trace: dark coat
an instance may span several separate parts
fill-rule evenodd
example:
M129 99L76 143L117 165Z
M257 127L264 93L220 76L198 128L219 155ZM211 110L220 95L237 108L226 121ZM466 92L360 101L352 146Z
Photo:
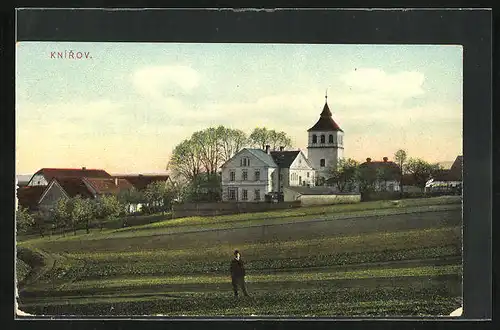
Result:
M231 262L230 270L232 278L240 278L245 276L245 270L244 265L242 260L237 260L234 258Z

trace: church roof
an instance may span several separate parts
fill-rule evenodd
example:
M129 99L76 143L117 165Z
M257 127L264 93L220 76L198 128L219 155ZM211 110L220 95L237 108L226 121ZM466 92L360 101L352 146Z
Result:
M339 126L333 119L332 117L332 113L329 108L327 103L325 100L325 104L322 111L320 115L320 118L313 127L311 127L308 131L343 131Z

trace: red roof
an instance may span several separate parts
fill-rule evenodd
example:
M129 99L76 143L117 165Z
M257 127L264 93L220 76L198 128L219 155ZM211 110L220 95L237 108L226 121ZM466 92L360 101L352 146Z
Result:
M42 168L33 175L37 175L42 174L47 181L48 182L52 181L52 179L57 178L78 177L101 178L111 178L111 175L105 171L101 169L91 169L81 168L77 169L63 168Z
M135 189L139 190L143 190L150 184L154 182L162 181L166 181L169 179L169 175L144 175L141 174L137 175L130 175L116 176L116 178L123 179L127 180L127 181L135 187Z
M94 196L85 183L83 178L77 178L71 177L73 178L60 178L54 179L63 189L69 197L74 197L79 195L83 198L93 198Z
M123 190L131 189L134 186L130 182L125 179L117 178L108 179L106 178L84 178L95 190L99 194L117 194Z
M338 124L334 121L332 117L332 113L329 108L327 103L325 101L325 104L322 113L320 114L320 118L313 127L312 127L307 131L342 131Z
M38 202L41 196L46 188L46 186L26 186L24 187L18 188L17 193L18 202L20 206L27 208L31 210L35 210L38 206Z

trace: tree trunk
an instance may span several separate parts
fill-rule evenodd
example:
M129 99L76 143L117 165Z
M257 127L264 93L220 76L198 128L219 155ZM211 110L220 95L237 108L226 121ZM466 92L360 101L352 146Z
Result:
M89 222L88 220L86 223L86 233L89 234L90 233Z

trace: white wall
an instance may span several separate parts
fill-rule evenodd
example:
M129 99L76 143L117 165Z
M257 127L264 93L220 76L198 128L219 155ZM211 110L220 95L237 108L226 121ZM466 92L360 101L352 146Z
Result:
M339 158L343 158L343 139L344 133L339 131L333 132L323 131L325 132L309 132L308 137L308 158L313 168L317 170L319 176L325 176L326 172L333 166L336 166ZM320 167L320 160L325 158L325 167ZM317 143L312 143L314 133L317 137ZM329 135L333 134L333 143L329 143ZM321 143L321 135L325 135L325 143Z
M45 178L42 174L38 174L33 176L28 185L31 186L47 186L48 184L48 183Z
M222 182L222 201L229 201L229 188L233 188L237 189L237 201L242 201L243 193L243 188L248 190L248 201L254 202L254 190L258 188L261 192L261 200L264 200L264 195L273 190L272 189L271 175L274 169L270 167L252 154L246 150L242 150L223 166L221 170ZM240 160L244 157L250 158L250 166L241 166ZM255 178L255 171L260 170L260 180L256 181ZM230 181L230 174L233 170L235 173L235 181ZM243 180L242 175L243 171L248 171L247 180Z

